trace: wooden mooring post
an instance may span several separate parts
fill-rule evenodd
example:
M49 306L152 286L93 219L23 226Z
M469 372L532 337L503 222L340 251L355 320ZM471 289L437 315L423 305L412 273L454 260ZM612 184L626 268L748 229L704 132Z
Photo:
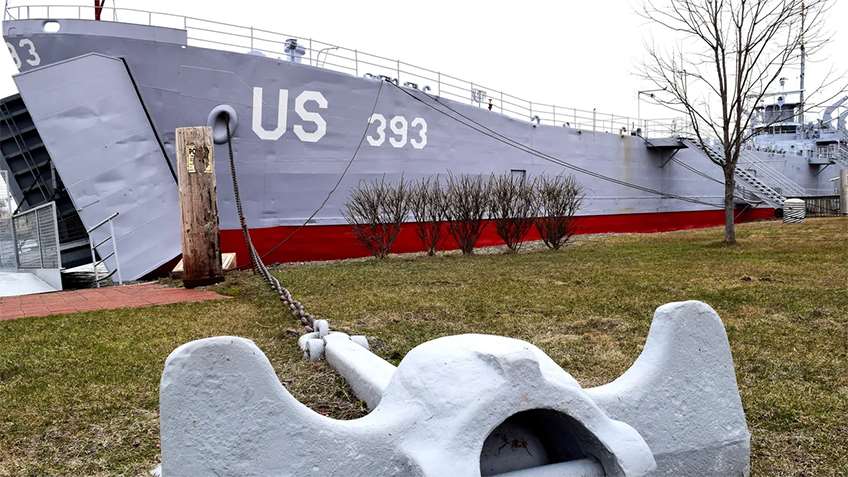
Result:
M177 164L182 227L183 275L184 287L191 288L212 284L222 281L223 277L219 238L219 226L216 196L216 181L214 163L214 148L211 128L207 127L176 128Z

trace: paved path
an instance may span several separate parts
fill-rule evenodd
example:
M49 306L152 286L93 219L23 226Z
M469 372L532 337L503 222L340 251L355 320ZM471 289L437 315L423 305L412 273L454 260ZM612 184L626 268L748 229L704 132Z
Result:
M196 289L171 288L154 283L144 284L59 292L25 296L0 298L0 321L26 317L55 315L80 312L124 308L134 308L158 305L223 299L224 297L214 292Z

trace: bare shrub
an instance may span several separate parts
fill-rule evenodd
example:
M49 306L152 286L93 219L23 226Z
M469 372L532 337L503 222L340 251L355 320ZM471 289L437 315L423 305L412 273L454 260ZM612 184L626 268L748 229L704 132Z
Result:
M572 219L581 206L584 198L583 189L573 176L564 176L560 175L555 177L541 176L536 182L536 207L539 216L535 221L536 228L545 244L551 249L558 250L567 243L574 232Z
M409 190L402 177L396 185L388 184L383 177L372 182L362 182L352 193L343 213L348 223L352 225L356 236L372 255L378 258L385 258L389 253L409 212L408 205Z
M424 178L409 189L409 206L416 223L417 234L428 255L434 256L442 239L442 222L444 218L445 195L438 176L434 178Z
M533 182L529 182L522 176L517 176L510 173L493 176L490 182L491 186L490 216L495 222L498 235L512 252L517 252L523 244L528 233L533 225L537 208L534 192Z
M451 174L448 178L445 194L445 217L448 222L449 231L464 255L471 255L475 246L485 226L485 221L489 207L489 181L478 175L471 176L467 175L455 176Z

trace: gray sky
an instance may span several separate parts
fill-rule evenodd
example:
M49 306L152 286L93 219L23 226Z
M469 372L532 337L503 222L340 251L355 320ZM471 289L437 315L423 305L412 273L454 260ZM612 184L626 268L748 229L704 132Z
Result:
M600 111L636 117L636 91L651 87L635 75L644 56L644 44L654 38L661 41L659 30L634 13L641 0L548 1L538 0L487 1L429 0L417 2L318 0L291 2L264 0L218 1L114 0L119 8L134 8L186 15L313 38L432 69L501 90L527 100L589 110L596 106ZM808 84L815 84L831 68L848 71L848 29L836 31L837 19L848 19L848 0L836 0L828 27L834 34L834 42L808 68ZM3 54L0 63L0 94L7 95L16 92L11 76L16 72L9 55ZM671 113L643 104L643 117L671 117ZM40 0L37 4L90 4L84 0ZM797 85L797 72L789 72L790 86Z

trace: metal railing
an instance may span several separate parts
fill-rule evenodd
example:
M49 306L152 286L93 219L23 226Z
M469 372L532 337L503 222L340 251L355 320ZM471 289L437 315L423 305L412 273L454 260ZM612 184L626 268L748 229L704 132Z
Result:
M87 230L90 238L90 246L95 286L100 288L100 282L111 278L116 275L120 286L123 282L121 277L117 243L115 237L113 220L120 214L116 212ZM99 276L98 268L101 264L105 264L110 258L114 258L115 266L113 270L103 277ZM92 233L105 225L108 225L108 234L104 239L99 242L95 243ZM97 249L108 242L111 242L112 251L108 254L104 256L98 261L97 258Z
M837 195L828 195L826 196L805 197L804 199L806 206L806 215L809 217L834 217L841 216L840 203L840 197Z
M753 152L743 149L740 154L737 166L743 168L753 168L755 176L786 197L802 197L808 195L806 188L770 165L768 162L756 156Z
M517 119L540 124L569 127L586 131L620 134L630 134L640 130L643 136L674 136L689 131L686 119L663 119L641 120L628 116L526 100L480 83L466 80L431 69L306 37L180 15L128 8L102 7L101 20L186 30L189 45L228 51L273 57L358 76L386 77L401 86L417 89L442 97L483 108ZM94 19L95 6L89 5L22 5L6 6L4 18L12 20Z
M3 265L5 269L19 270L60 269L61 265L57 219L55 202L50 202L17 214L6 220L0 220L0 249L4 250L3 257ZM11 257L6 251L11 242L13 251Z
M12 217L12 202L11 193L8 186L8 172L3 169L0 173L0 270L17 270L17 265L16 246L14 236Z

